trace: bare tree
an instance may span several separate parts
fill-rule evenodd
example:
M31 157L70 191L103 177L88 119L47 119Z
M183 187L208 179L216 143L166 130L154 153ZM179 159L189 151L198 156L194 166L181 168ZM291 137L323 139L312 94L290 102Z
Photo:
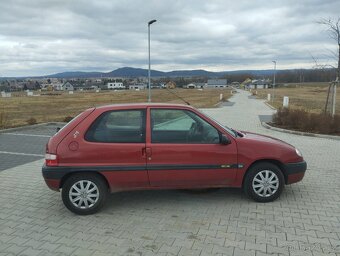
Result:
M327 18L329 19L322 19L317 22L320 24L326 26L329 33L330 37L336 41L338 48L338 53L334 55L337 56L336 81L330 85L328 92L326 104L325 109L325 113L327 110L327 106L330 105L330 107L330 111L333 117L335 113L336 95L337 84L339 83L340 73L340 17L336 18L338 19ZM329 98L330 91L332 95L330 104L329 103Z
M337 63L337 76L336 80L338 81L340 76L340 17L338 17L337 20L335 20L331 18L325 19L321 19L318 23L327 27L327 29L331 38L335 40L338 46Z

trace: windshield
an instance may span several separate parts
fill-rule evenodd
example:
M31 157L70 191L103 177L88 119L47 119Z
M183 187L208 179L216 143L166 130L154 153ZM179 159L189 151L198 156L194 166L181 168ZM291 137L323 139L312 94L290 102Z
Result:
M210 116L200 111L198 111L202 114L208 117L221 127L222 129L226 131L230 134L235 137L237 137L237 132L231 128L228 127L223 125L219 122Z

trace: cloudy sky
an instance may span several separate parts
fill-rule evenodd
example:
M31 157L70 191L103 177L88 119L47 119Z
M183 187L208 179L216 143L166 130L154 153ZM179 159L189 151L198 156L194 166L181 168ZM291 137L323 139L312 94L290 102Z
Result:
M322 18L335 18L339 16L340 0L257 0L251 1L185 0L159 1L141 0L89 0L85 1L67 0L0 0L0 76L14 76L41 75L67 71L109 71L126 66L147 68L147 22L152 19L158 19L151 27L151 46L152 68L164 71L184 69L204 69L212 71L247 69L269 69L273 67L272 60L277 60L277 69L296 68L309 68L314 65L312 55L321 62L332 63L331 51L336 49L334 41L329 37L325 28L315 22Z

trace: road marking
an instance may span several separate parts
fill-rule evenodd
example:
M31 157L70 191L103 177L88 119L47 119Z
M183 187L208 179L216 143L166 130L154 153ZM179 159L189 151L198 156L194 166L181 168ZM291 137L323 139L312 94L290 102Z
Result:
M46 135L29 134L15 133L3 133L1 134L8 135L22 136L35 137L44 137L49 138L52 136Z
M44 155L40 154L34 154L24 153L14 152L0 151L0 154L5 154L16 155L31 156L44 157Z

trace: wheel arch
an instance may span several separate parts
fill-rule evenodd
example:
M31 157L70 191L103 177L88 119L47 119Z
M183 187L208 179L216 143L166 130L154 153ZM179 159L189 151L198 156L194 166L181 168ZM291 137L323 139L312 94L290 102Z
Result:
M242 184L242 188L244 185L245 179L247 175L251 169L251 168L257 164L262 163L270 163L276 165L282 173L284 177L285 184L287 184L288 178L284 168L284 164L278 160L274 159L259 159L261 160L257 160L250 164L245 173L243 177Z
M66 180L72 176L80 174L91 174L101 178L105 183L107 187L108 191L110 191L110 187L108 182L105 176L99 172L95 171L76 171L68 173L67 174L63 176L60 182L59 187L60 188L62 188Z

